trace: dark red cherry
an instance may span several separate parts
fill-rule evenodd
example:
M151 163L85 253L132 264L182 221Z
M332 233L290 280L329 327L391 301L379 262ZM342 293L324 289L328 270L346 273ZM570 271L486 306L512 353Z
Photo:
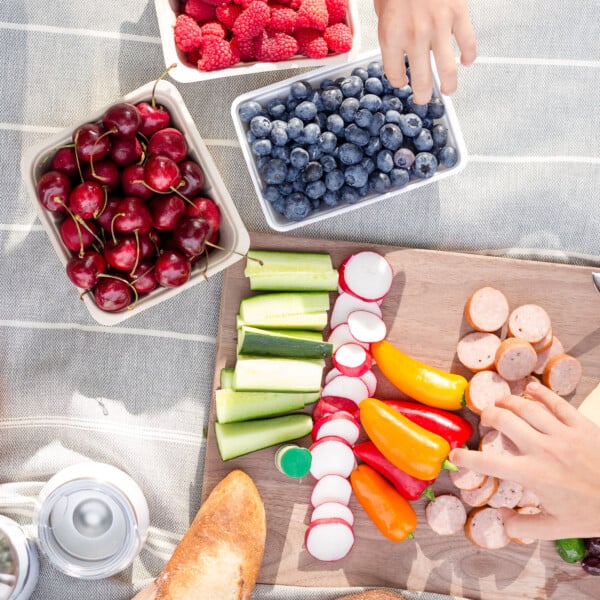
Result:
M221 222L221 212L217 204L212 199L204 197L198 197L192 199L190 203L186 203L186 216L201 217L209 223L212 233L219 230Z
M206 241L211 233L210 225L205 219L198 217L184 217L179 220L175 226L172 233L172 238L175 244L182 252L188 256L198 256L204 251Z
M192 198L200 194L205 184L205 178L204 173L199 164L191 160L187 160L180 163L179 166L181 171L183 184L178 187L179 192L188 198Z
M73 141L75 145L75 149L80 160L86 162L95 161L99 161L106 157L109 153L111 144L110 137L100 125L93 123L87 123L77 128L73 134Z
M101 226L104 231L111 233L112 231L112 222L113 218L116 213L116 209L121 199L119 196L109 196L102 210L96 217L96 222Z
M135 266L141 257L139 253L139 244L133 235L122 235L115 240L109 237L104 247L104 256L108 264L115 269L123 271L131 271Z
M159 285L154 274L154 262L149 260L143 260L138 265L130 274L130 281L131 283L139 294L145 294L155 289Z
M152 214L142 199L134 196L127 196L120 201L116 210L114 222L114 229L121 233L132 233L136 231L139 233L145 233L149 232L153 224Z
M72 212L80 216L84 219L88 219L95 218L101 211L105 202L105 192L100 184L90 181L84 181L73 189L69 197L69 207Z
M131 304L133 293L129 284L119 279L108 277L101 277L93 291L94 298L99 308L108 312L116 312L122 310Z
M98 229L94 221L91 220L82 222L76 219L71 216L67 216L60 225L59 230L62 241L69 250L73 252L80 252L92 245L96 237Z
M155 193L144 184L144 166L135 164L127 166L121 173L121 186L125 195L133 195L144 199L148 199Z
M69 278L77 287L84 289L91 289L98 283L98 274L106 272L106 262L101 254L93 250L89 250L84 252L81 256L75 255L68 260L66 267L66 271Z
M156 230L153 229L147 233L138 234L139 250L141 258L154 258L159 253L160 239Z
M150 208L155 229L165 231L172 230L176 223L184 214L186 209L184 200L176 194L168 195L155 195L150 201Z
M186 158L188 151L187 143L184 136L180 130L171 127L160 130L153 134L149 141L147 150L149 156L167 156L177 163L181 162Z
M83 170L83 177L85 181L92 181L97 183L102 186L106 186L108 190L112 190L119 184L120 178L120 173L115 162L105 159L98 162L94 162L86 165Z
M135 105L125 102L120 102L109 107L105 112L102 119L103 125L107 131L111 131L114 136L118 138L134 137L139 130L141 123L141 117Z
M135 135L134 137L120 138L113 140L109 154L111 160L121 168L139 161L143 154L143 150L142 145Z
M159 284L165 287L177 287L184 284L189 280L191 273L191 266L190 262L184 255L177 251L173 250L167 250L158 257L155 264L155 276Z
M160 192L166 192L177 186L181 179L181 172L176 162L169 158L161 155L162 156L154 156L149 158L144 167L144 181L152 190Z
M37 184L37 195L42 206L49 211L57 213L67 213L65 206L68 202L69 197L71 193L71 183L67 175L60 171L49 171L41 176Z
M77 161L76 160L74 147L64 147L57 150L52 159L50 165L51 169L60 171L66 174L71 179L77 177L78 173Z
M169 126L170 124L170 115L166 108L155 104L143 101L136 105L142 121L140 128L140 132L148 139L156 132Z

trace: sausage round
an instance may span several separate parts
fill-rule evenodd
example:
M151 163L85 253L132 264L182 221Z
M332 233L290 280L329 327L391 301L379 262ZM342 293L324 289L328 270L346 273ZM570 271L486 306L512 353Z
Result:
M464 528L467 539L480 548L491 549L499 549L507 545L510 541L506 533L501 515L497 509L490 507L482 507L472 510L469 514Z
M582 377L582 366L578 359L565 353L561 353L551 358L546 365L543 372L542 379L544 384L560 396L565 396L574 392Z
M494 495L498 488L499 482L497 478L490 476L486 476L484 483L479 487L473 490L460 490L460 496L464 503L472 507L478 507L486 505L490 498Z
M499 483L498 488L492 497L488 500L488 505L494 508L506 507L507 508L514 508L518 503L523 493L523 486L519 483L503 479Z
M426 519L428 524L434 532L440 535L452 535L463 529L467 517L466 510L461 500L452 494L444 494L438 496L427 504L425 511Z
M537 355L531 344L524 339L512 337L502 341L496 353L495 362L496 371L507 381L513 381L521 379L532 373L537 363Z
M506 297L501 291L489 286L485 286L477 290L470 296L465 305L464 312L465 319L474 330L484 332L493 332L502 328L508 319L509 311L509 304Z
M494 367L495 358L496 352L501 342L500 338L496 334L492 333L475 331L464 335L459 341L457 345L457 355L459 360L465 367L473 372L477 372L490 369Z
M481 371L474 374L470 380L465 391L465 400L469 408L476 414L481 414L484 408L491 406L498 400L510 395L510 388L506 380L500 375L494 371Z
M492 429L483 436L480 440L479 447L480 451L513 456L519 455L519 450L512 440L496 429Z
M469 469L459 467L457 471L449 471L449 475L450 479L456 488L468 491L474 490L482 486L485 481L487 476L485 475Z
M541 342L548 334L551 328L551 320L545 309L536 304L524 304L514 309L510 314L508 320L508 332L510 336L523 339L533 344Z
M556 336L552 336L551 345L543 351L537 351L538 358L534 370L535 374L542 375L547 364L550 359L559 354L564 353L564 348L561 342Z

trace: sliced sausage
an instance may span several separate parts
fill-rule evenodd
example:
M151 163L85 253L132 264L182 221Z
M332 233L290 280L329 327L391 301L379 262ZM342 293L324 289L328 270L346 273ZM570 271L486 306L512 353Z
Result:
M468 407L477 414L481 414L484 408L491 406L498 400L510 395L510 388L506 380L500 375L494 371L481 371L474 374L470 380L465 391L465 400Z
M525 392L526 387L528 383L533 382L538 382L539 384L539 379L532 375L527 376L518 380L508 382L512 395L518 396L522 396Z
M545 368L549 360L555 356L564 353L564 348L561 342L556 336L552 336L551 345L543 351L537 351L538 358L534 370L535 374L542 375Z
M498 488L499 482L497 478L490 476L486 476L484 483L480 487L473 490L460 490L460 496L464 503L472 507L478 507L486 505L490 498L494 495Z
M562 353L551 358L546 365L542 377L543 383L560 396L565 396L574 392L582 377L582 366L578 359L568 354Z
M553 338L553 330L551 326L549 330L543 339L536 343L532 344L537 354L546 350L551 346Z
M496 508L504 507L509 508L514 508L518 504L523 492L523 486L516 482L502 479L499 482L498 488L488 502L489 506Z
M481 487L484 483L487 476L472 470L460 467L459 466L458 471L449 471L449 477L456 488L463 490L470 491Z
M486 507L481 507L470 511L464 529L467 539L480 548L489 549L499 549L506 546L510 541L506 533L501 515L497 508Z
M534 506L528 506L524 507L516 508L516 512L520 514L527 514L531 515L541 513L541 508ZM517 537L511 537L510 540L516 543L525 545L533 543L537 541L535 538Z
M496 352L501 342L500 338L495 333L481 332L476 331L464 335L459 341L457 345L457 355L459 360L465 367L473 372L477 372L492 369L494 366Z
M518 503L518 507L539 507L540 501L536 493L531 490L527 488L524 488L520 499Z
M532 373L537 361L537 355L531 344L527 341L521 338L511 337L502 341L496 353L495 362L496 371L507 381L513 381L521 379Z
M479 447L480 451L493 453L497 454L515 456L520 454L518 448L512 441L512 440L498 430L492 429L483 436L480 440Z
M465 305L464 312L465 319L474 330L484 332L494 332L502 328L508 319L509 311L509 304L507 298L501 291L489 286L485 286L477 290L470 296Z
M551 328L551 320L545 309L536 304L525 304L514 309L510 314L508 320L508 332L510 336L523 339L532 344L541 342L548 334Z
M425 514L427 522L433 531L440 535L452 535L462 530L466 522L467 514L464 506L460 499L452 494L443 494L436 497L435 500L429 502L425 509Z

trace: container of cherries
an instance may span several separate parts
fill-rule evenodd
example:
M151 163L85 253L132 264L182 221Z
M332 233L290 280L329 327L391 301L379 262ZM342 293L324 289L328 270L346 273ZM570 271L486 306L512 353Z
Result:
M78 126L67 129L24 153L21 165L23 175L41 222L66 272L65 282L74 285L74 298L84 302L95 320L104 325L113 325L209 278L240 259L249 249L249 235L179 92L172 84L160 78L133 91L121 99L107 106Z

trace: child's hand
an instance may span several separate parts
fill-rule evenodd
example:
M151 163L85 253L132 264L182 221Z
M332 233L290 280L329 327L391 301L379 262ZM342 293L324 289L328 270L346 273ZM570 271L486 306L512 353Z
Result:
M535 492L540 500L542 512L535 515L520 515L509 509L502 509L508 536L519 538L552 539L600 536L600 429L559 396L540 384L534 383L527 386L527 397L511 396L484 410L481 417L482 423L498 430L511 439L520 451L520 455L510 456L455 448L449 457L456 465L489 475L514 481Z
M374 0L375 10L378 16L378 34L385 72L393 86L402 87L408 83L405 69L404 54L408 56L410 66L411 82L415 104L426 104L431 97L433 82L430 64L430 50L433 51L440 80L441 93L449 95L453 93L457 86L457 69L452 42L452 35L456 40L461 53L461 61L463 65L469 65L476 59L476 41L468 10L467 0Z

